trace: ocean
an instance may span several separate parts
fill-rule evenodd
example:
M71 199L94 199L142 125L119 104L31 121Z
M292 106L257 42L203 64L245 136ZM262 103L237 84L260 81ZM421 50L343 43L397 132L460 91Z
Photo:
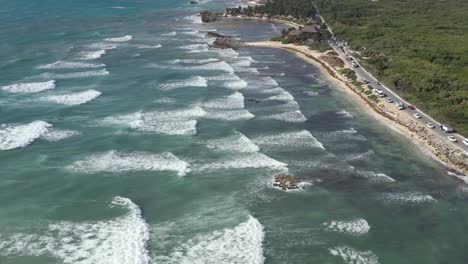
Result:
M199 264L218 263L340 263L365 264L388 263L409 264L464 263L468 262L468 245L464 231L468 230L468 188L401 134L369 114L347 92L336 86L316 67L286 51L262 48L246 48L235 51L209 48L206 33L212 31L251 41L269 40L286 26L265 21L227 20L203 25L195 14L202 10L238 5L230 1L201 1L196 6L181 0L56 1L2 0L0 7L0 73L0 264L93 263L194 263ZM283 191L272 187L274 176L283 172L301 178L300 190Z

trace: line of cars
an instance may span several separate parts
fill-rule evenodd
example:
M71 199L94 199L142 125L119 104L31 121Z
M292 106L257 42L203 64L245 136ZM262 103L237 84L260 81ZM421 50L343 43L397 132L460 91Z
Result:
M394 100L386 95L381 89L377 89L373 87L372 86L368 80L364 79L361 81L365 84L367 84L367 88L372 91L379 97L384 98L385 96L385 101L389 103L394 103ZM399 110L404 110L407 108L411 110L416 110L415 106L410 105L406 106L401 102L397 102L396 105ZM439 124L439 128L446 133L452 133L456 131L452 128L448 127L443 124ZM454 143L458 142L457 138L453 135L449 135L448 137L447 135L448 140ZM435 125L429 122L426 122L426 126L430 129L435 129L436 127ZM422 119L422 115L417 112L413 114L414 118L418 119ZM468 138L464 138L462 142L464 145L468 146ZM376 84L381 85L380 81ZM468 155L467 151L464 153ZM354 64L353 67L355 67ZM353 64L355 63L354 61Z

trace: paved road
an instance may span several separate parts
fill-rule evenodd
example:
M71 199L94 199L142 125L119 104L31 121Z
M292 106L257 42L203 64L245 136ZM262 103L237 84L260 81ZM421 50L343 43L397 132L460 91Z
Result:
M460 134L454 133L446 133L439 129L439 123L423 112L418 109L414 110L408 108L398 111L404 111L408 112L412 115L415 113L419 113L422 118L420 119L414 118L414 120L425 126L427 122L428 123L432 123L436 128L432 130L453 146L460 149L468 154L468 146L464 145L462 142L464 138ZM384 85L379 84L377 79L372 76L371 74L361 67L354 68L354 69L358 78L368 80L373 88L382 90L387 96L393 100L397 109L396 102L402 102L407 106L411 104L401 98L390 89ZM333 43L332 46L334 50L338 53L348 66L352 67L352 61L348 60L347 61L346 57L350 57L349 50L345 47L342 48L337 45ZM458 142L454 143L449 141L447 137L449 134L457 138ZM354 59L353 57L353 61L357 61Z

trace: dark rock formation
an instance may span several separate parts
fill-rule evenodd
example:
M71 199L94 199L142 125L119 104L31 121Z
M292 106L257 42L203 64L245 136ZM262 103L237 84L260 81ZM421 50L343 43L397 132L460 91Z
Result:
M202 22L207 23L215 21L218 19L218 15L220 15L216 12L204 11L200 13Z
M299 185L300 181L297 177L290 175L285 174L281 174L276 176L275 177L273 185L275 187L276 187L280 188L284 190L299 189L298 183Z
M216 40L209 46L211 47L225 49L232 49L236 50L243 46L245 42L240 41L240 40L230 36L224 36L220 34L213 32L209 32L208 31L207 36L212 37L216 37Z

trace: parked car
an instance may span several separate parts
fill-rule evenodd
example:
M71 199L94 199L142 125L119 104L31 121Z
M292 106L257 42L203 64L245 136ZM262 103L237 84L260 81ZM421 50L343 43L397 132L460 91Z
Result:
M463 144L468 146L468 138L466 138L462 141L463 143Z
M373 86L369 84L368 83L367 87L369 90L373 90Z
M452 142L457 142L458 140L453 136L448 136L447 138Z
M440 129L446 133L452 133L456 131L454 129L443 124L440 124Z
M412 110L413 110L417 109L413 106L412 105L408 105L408 108Z
M380 81L376 83L379 85L383 85L382 84Z
M374 90L374 93L379 97L385 97L386 95L387 94L383 93L383 91L379 89L375 89L377 90Z
M393 103L394 101L390 98L387 97L385 100L389 103Z
M398 104L397 102L397 106L399 110L404 110L405 109L405 105L403 103L399 102Z
M414 113L413 116L418 119L421 119L423 117L418 113Z
M370 83L367 79L363 79L362 82L365 84L369 84Z
M426 123L426 126L431 129L434 129L436 127L431 123Z

